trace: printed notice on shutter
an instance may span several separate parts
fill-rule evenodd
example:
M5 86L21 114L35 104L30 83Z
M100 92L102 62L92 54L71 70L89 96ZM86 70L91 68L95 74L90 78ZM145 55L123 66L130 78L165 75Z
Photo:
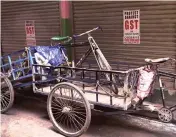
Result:
M27 46L36 46L35 30L35 25L33 20L26 20L25 23L26 39L26 42Z
M123 43L126 44L140 44L140 10L124 10L123 13Z

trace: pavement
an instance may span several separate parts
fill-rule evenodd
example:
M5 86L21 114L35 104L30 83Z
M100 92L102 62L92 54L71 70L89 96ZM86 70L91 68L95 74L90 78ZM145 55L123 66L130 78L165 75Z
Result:
M5 114L1 114L1 137L64 137L56 132L53 127L48 117L46 106L46 102L44 98L34 97L29 96L17 95L15 99L15 102L12 108ZM87 132L80 137L176 137L176 123L163 123L159 122L155 119L147 119L144 117L140 117L128 115L122 115L124 114L119 115L107 116L103 115L103 113L93 111L91 123L89 128Z

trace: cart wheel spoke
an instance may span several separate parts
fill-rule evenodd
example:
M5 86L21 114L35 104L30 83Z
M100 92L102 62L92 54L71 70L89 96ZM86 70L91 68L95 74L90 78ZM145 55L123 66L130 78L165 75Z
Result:
M7 107L9 103L10 99L9 99L4 96L2 97L2 101L4 105L4 107Z
M76 131L80 129L77 124L75 120L74 116L70 115L71 118L74 124L74 128L73 126L74 130L75 131Z
M62 112L61 114L58 114L54 115L54 116L56 120L56 121L61 119L63 116Z
M6 103L10 102L10 98L9 98L5 96L2 97L8 102Z
M6 108L6 104L3 98L1 101L1 109L2 109Z
M82 110L86 111L85 110L83 107L73 106L73 110L76 111L77 110L78 111L82 111L80 110L84 111Z
M61 114L63 113L56 111L55 113L53 110L53 114L56 116L57 114Z
M81 125L81 121L80 123L74 114L73 116L71 113L71 116L76 123L79 127L80 130L83 125L82 123Z
M56 106L58 107L53 107L52 105L52 110L55 111L53 110L57 111L61 111L62 110L61 107Z
M77 122L78 120L81 121L83 124L85 121L86 120L77 115L73 113L71 115L75 117L75 119L78 119Z
M86 113L73 111L72 112L84 117L86 117Z
M3 98L3 102L5 105L6 107L9 103L5 98L4 96Z
M52 102L52 106L58 107L61 108L64 106L60 103L59 103L54 99Z

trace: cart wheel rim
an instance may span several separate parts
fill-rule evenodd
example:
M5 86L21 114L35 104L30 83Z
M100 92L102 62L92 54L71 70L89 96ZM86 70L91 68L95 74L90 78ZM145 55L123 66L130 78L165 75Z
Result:
M51 92L48 99L48 110L50 118L56 128L57 129L62 133L65 135L70 136L77 136L81 134L86 131L90 123L90 117L91 115L90 110L90 106L88 102L84 97L84 96L80 90L74 85L70 83L64 83L66 82L57 85Z
M158 113L158 118L163 122L169 122L173 119L173 115L171 110L167 108L161 108Z
M14 93L12 85L8 78L6 76L2 76L1 79L1 93L0 97L1 107L1 113L3 113L7 111L12 105L14 100Z

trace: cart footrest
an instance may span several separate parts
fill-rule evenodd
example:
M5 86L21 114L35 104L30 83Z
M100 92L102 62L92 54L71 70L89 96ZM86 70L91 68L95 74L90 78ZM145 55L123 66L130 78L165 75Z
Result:
M12 80L12 83L15 83L20 82L25 83L31 81L32 81L32 74L30 74L28 75L19 77L18 79L14 80Z

